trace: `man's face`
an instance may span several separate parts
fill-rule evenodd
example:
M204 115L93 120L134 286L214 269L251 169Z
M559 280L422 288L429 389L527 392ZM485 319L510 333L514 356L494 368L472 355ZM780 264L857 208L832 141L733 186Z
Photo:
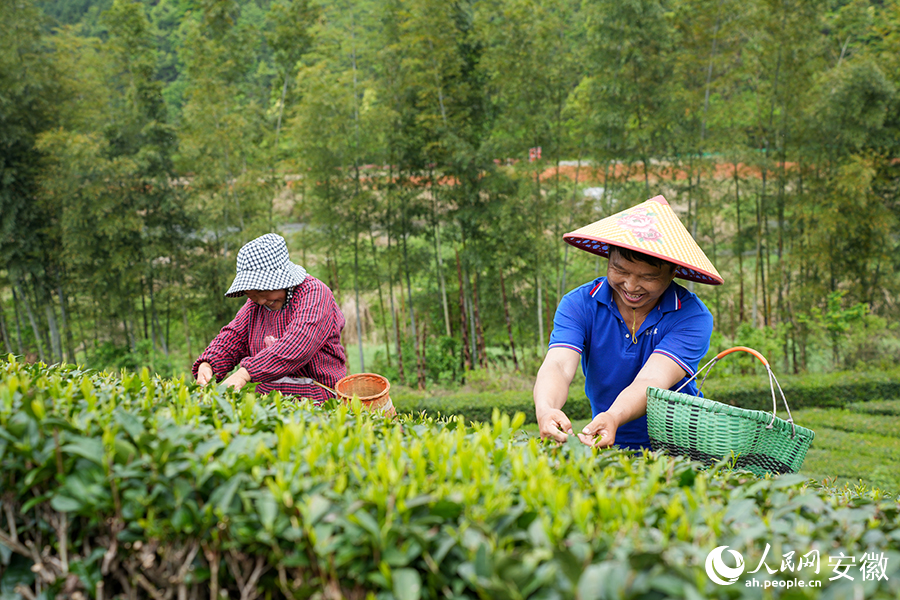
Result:
M283 306L286 298L286 292L283 288L282 290L276 290L262 291L254 290L246 291L245 294L250 300L259 305L274 311L280 310Z
M619 306L636 310L648 311L655 306L657 302L674 278L674 269L668 265L656 267L644 262L627 260L613 250L610 254L607 272L607 280L614 292Z

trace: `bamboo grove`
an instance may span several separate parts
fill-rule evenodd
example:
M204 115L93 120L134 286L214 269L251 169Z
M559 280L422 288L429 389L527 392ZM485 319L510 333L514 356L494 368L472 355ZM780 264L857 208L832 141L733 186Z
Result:
M344 309L351 370L377 369L411 385L454 384L473 369L492 367L533 373L549 337L555 305L566 291L605 272L603 260L565 247L561 234L659 193L666 196L727 281L718 288L696 288L717 319L713 343L752 343L795 373L890 365L900 358L898 247L900 144L900 3L896 0L590 0L365 0L318 3L313 0L10 0L0 4L0 139L3 145L0 187L0 326L6 350L34 359L181 371L239 306L223 298L241 244L270 230L286 235L294 260L331 286Z

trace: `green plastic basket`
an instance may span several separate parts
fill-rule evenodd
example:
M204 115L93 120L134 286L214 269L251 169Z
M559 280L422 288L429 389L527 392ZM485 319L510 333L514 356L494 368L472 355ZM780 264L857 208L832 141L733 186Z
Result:
M647 421L651 447L655 450L664 450L671 454L681 455L712 465L724 459L734 459L734 468L747 470L759 475L798 472L816 432L794 424L784 395L766 359L757 351L744 347L736 347L722 352L700 369L679 390L706 369L700 388L713 365L726 355L736 351L744 351L753 354L765 365L769 376L774 410L770 412L745 409L674 391L650 387L647 391ZM776 386L780 393L788 416L787 420L777 417Z

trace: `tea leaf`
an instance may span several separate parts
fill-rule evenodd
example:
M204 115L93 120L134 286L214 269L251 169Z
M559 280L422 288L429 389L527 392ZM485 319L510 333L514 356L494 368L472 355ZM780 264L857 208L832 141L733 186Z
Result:
M393 589L394 594L397 600L418 600L421 598L422 584L421 578L418 572L413 569L396 569L392 571Z
M61 447L61 452L83 457L99 465L103 465L104 450L102 440L97 438L89 438L80 436L73 439Z

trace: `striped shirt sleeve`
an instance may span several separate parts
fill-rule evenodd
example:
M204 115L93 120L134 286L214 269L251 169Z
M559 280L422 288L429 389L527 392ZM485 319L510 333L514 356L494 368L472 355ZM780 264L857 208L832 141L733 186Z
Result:
M217 381L221 381L242 359L250 354L249 347L249 332L253 303L248 299L230 323L223 328L192 366L192 372L195 378L200 364L206 361L210 364Z

